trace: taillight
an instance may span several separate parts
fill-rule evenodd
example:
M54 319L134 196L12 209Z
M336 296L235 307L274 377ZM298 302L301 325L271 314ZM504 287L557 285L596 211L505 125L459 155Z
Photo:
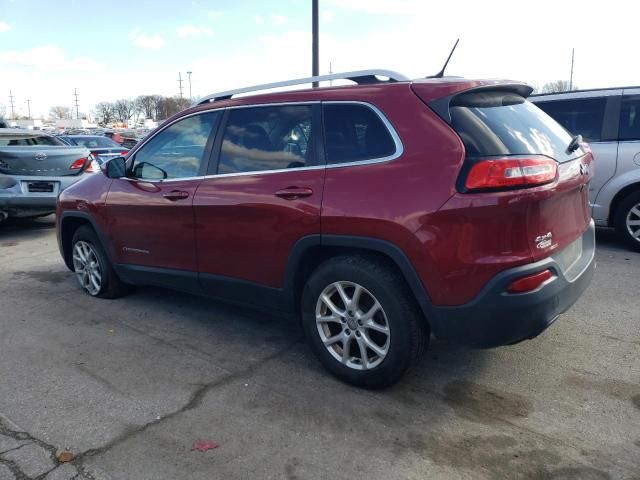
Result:
M505 157L483 160L474 163L467 175L465 186L468 190L509 188L525 187L541 185L551 182L555 179L557 171L557 162L547 157Z
M125 150L121 152L120 153L119 155L124 157L125 156L129 153L129 150Z
M523 293L535 290L536 289L545 282L554 276L552 272L548 269L519 279L512 282L507 288L507 292L512 294L519 293Z
M94 173L98 171L99 170L99 166L96 160L92 160L89 164L85 170L85 173Z
M88 158L87 157L83 157L78 159L73 162L69 168L72 170L78 170L83 168L88 160Z

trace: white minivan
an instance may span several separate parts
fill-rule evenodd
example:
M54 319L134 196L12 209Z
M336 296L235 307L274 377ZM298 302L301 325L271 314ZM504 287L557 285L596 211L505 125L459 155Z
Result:
M597 226L615 227L621 238L632 248L640 251L640 87L627 87L593 90L582 90L560 93L535 95L528 98L574 135L580 134L591 146L595 160L595 173L590 185L590 200L592 204L592 215Z

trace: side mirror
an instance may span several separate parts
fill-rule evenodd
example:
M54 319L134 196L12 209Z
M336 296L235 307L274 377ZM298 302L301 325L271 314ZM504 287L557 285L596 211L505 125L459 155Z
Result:
M126 175L126 161L124 157L115 157L102 165L102 169L104 173L107 177L115 179L125 177Z

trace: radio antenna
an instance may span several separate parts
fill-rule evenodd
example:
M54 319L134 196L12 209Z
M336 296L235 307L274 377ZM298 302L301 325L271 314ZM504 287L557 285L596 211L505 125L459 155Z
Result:
M442 78L444 75L445 70L456 48L458 44L460 39L458 38L455 43L445 63L440 72L439 72L435 75L427 77L428 78Z

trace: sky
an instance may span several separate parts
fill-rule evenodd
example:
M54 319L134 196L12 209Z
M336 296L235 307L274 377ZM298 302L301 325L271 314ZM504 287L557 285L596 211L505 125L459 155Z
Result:
M182 73L184 96L189 96L187 71L191 71L192 97L245 86L311 76L311 0L184 0L178 1L160 0L81 0L0 0L0 113L9 114L9 91L13 94L17 114L26 115L29 98L32 116L46 115L53 105L72 106L77 88L81 112L90 112L96 103L147 94L179 95L178 74ZM438 72L457 37L461 39L446 74L475 78L509 78L540 86L549 81L570 79L571 51L575 47L574 83L581 88L640 85L637 36L640 2L611 0L606 2L487 0L479 1L375 0L320 0L320 73L328 73L330 61L334 72L376 68L395 70L413 79Z

